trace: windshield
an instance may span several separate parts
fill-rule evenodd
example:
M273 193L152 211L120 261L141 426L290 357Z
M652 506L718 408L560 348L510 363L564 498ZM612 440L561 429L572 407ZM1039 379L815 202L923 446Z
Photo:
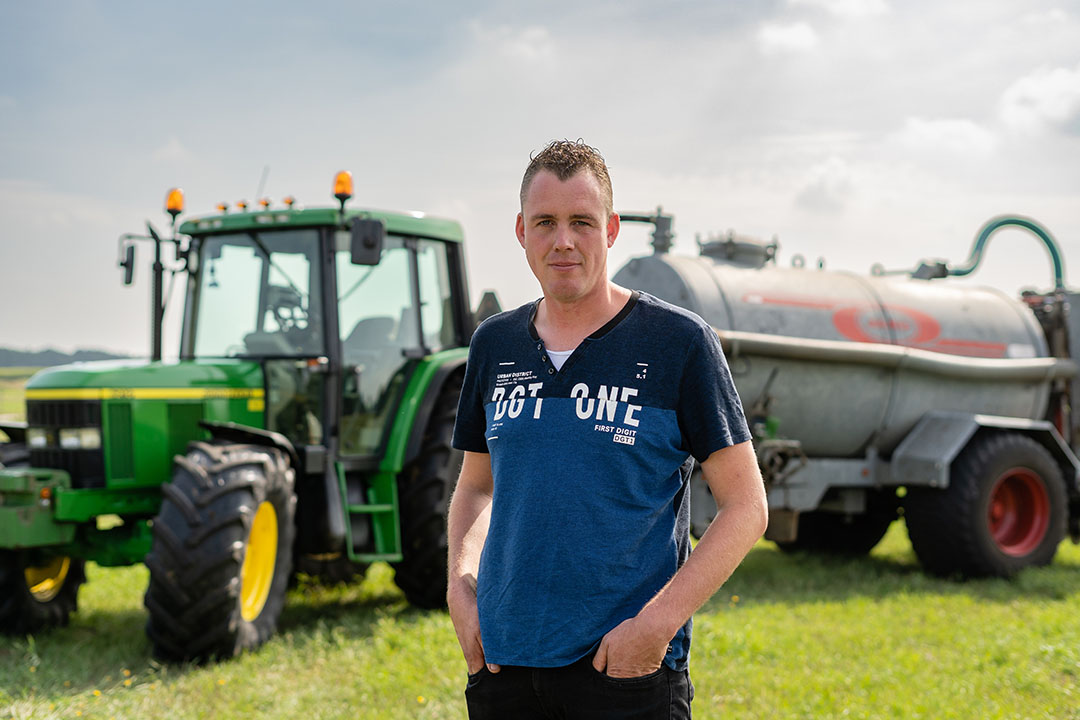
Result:
M197 313L195 320L194 353L195 357L292 356L324 355L318 257L319 235L315 229L241 233L208 237L201 242Z

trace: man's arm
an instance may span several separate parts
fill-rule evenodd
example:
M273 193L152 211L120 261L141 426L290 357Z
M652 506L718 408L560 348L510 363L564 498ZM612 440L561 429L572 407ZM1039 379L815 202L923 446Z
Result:
M764 532L767 524L767 500L752 443L748 441L715 451L700 466L717 505L717 514L686 562L673 577L636 616L625 621L604 636L593 662L596 669L612 677L638 677L657 670L665 656L668 644L680 627L727 579Z
M493 483L489 454L465 451L462 469L452 499L448 514L448 584L447 601L450 614L470 674L477 672L483 667L485 661L480 634L476 593L476 585L480 557L487 534L490 517ZM496 666L490 666L493 671L497 671Z

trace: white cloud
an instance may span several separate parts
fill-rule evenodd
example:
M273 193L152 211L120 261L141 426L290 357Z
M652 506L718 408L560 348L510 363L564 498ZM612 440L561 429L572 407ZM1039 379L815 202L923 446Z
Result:
M69 350L78 347L100 347L132 353L145 352L149 324L148 247L140 247L134 287L122 287L116 238L123 230L142 230L137 218L146 217L138 208L94 196L91 189L78 192L60 190L42 181L0 179L0 214L4 219L4 237L0 244L0 285L8 306L33 310L6 313L0 343L15 347L50 346ZM93 304L94 312L85 312L89 302ZM170 309L179 308L180 302L172 302ZM42 283L45 277L56 282ZM179 326L173 322L174 336Z
M1069 16L1065 11L1059 8L1054 8L1040 12L1033 12L1025 15L1021 18L1022 22L1031 25L1053 25L1068 22Z
M79 232L86 228L117 227L117 223L122 217L116 204L105 203L89 194L57 191L41 181L14 179L0 179L0 214L6 218L5 222L23 224L33 235L46 232L51 228L58 228L65 232Z
M497 26L493 27L474 21L470 26L476 45L480 47L493 48L496 53L504 58L517 61L536 62L550 58L554 53L554 42L547 28L535 25L523 27Z
M799 208L819 213L839 213L845 209L854 191L855 184L853 172L849 164L841 158L833 156L810 169L806 183L796 196L795 203Z
M801 22L786 24L768 23L763 24L759 30L757 36L760 49L766 54L809 51L817 47L819 40L817 33L809 24Z
M34 306L33 320L0 319L0 344L37 345L53 341L146 349L149 253L141 247L135 289L119 286L115 237L149 217L162 229L161 202L169 186L185 187L192 211L209 211L217 200L250 199L265 164L272 167L266 193L276 199L291 193L309 207L328 204L332 171L351 167L357 183L356 206L425 210L464 222L473 301L485 287L496 287L507 305L533 300L539 292L512 234L517 188L528 154L555 137L583 137L603 151L612 169L617 209L647 210L659 204L676 215L677 251L693 252L694 232L732 228L764 237L779 233L787 251L864 271L876 260L896 268L928 256L963 257L980 222L997 213L1015 210L1042 220L1062 239L1080 237L1078 141L1058 131L1021 139L1004 120L1003 90L1038 67L1076 69L1080 34L1076 2L1016 3L850 2L839 0L783 0L778 3L683 2L677 14L647 2L559 5L597 22L555 23L550 7L467 3L455 10L434 4L418 17L394 3L370 30L374 43L335 31L335 20L270 0L266 24L246 33L204 34L161 21L149 8L141 43L132 47L118 29L107 54L80 41L85 28L35 21L35 32L16 33L8 51L29 65L0 86L0 176L37 178L64 194L94 193L93 198L34 198L0 182L0 304ZM146 84L176 60L162 49L170 32L192 38L179 53L196 64L163 94ZM176 97L202 97L216 108L210 119L190 115L162 124L158 110ZM262 31L282 27L306 33L305 52L281 54ZM118 308L107 327L70 312L88 297ZM1021 83L1023 120L1054 118L1041 94ZM628 257L649 251L644 228L627 226L614 251ZM294 88L297 101L266 112L266 99L282 87ZM234 67L220 83L205 83L220 66ZM323 73L329 55L346 71ZM657 96L673 111L654 111Z
M903 128L895 137L904 147L914 150L982 156L993 152L997 145L997 140L994 134L971 120L965 119L926 119L919 117L908 117Z
M795 6L800 5L820 8L834 15L844 17L863 17L883 14L889 12L889 7L885 0L789 0L789 4Z
M1012 128L1027 132L1039 132L1049 128L1072 134L1080 134L1080 63L1073 69L1061 67L1050 69L1042 68L1014 82L1003 94L1000 103L1000 114L1003 121Z
M170 136L165 144L154 150L151 156L154 160L159 161L170 162L186 160L191 157L191 154L175 136Z

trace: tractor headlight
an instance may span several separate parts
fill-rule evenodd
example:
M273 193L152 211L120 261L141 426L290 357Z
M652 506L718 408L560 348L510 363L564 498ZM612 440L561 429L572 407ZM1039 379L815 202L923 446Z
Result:
M81 449L86 450L93 449L97 449L101 447L101 439L100 428L85 428L61 429L59 435L60 446L66 450Z
M83 449L97 449L101 448L101 433L100 428L94 427L89 428L82 428L79 431L80 445Z
M27 430L27 443L28 447L38 449L47 447L49 443L49 439L47 431L43 428L31 428Z

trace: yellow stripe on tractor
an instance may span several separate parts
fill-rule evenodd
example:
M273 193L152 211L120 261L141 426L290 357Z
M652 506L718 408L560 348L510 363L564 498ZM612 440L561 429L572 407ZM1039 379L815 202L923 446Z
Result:
M223 388L78 388L26 389L25 394L26 400L100 400L123 399L167 400L177 399L184 400L215 399L263 399L266 392L261 388Z

